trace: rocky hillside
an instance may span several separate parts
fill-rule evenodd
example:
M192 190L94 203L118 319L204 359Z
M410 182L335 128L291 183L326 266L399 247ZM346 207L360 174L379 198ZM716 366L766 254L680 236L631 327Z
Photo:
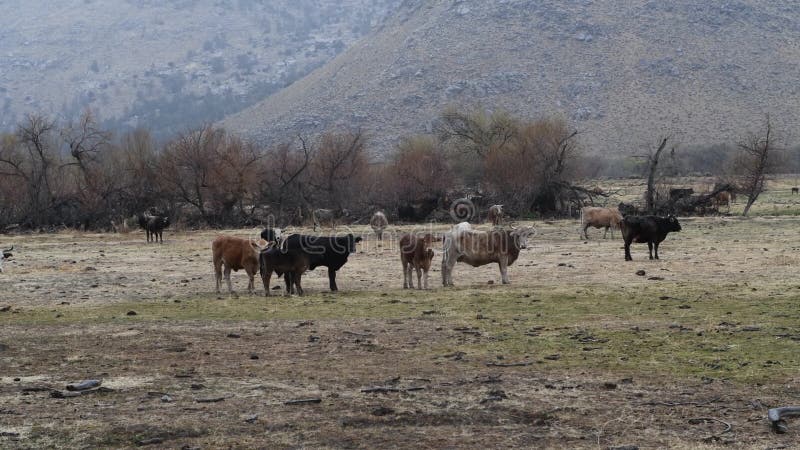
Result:
M656 144L660 135L667 133L683 144L700 144L734 140L746 130L757 126L766 112L786 135L797 129L800 115L800 85L797 81L800 65L800 3L789 0L727 0L723 2L700 0L630 0L625 2L582 0L407 0L391 21L325 65L270 98L223 121L225 125L266 142L284 139L298 133L313 133L339 126L370 130L376 152L386 152L400 135L428 131L439 112L448 105L478 105L490 109L504 109L527 118L556 113L573 120L589 150L600 152L631 151Z
M401 0L61 0L57 2L38 0L0 0L0 131L10 128L27 113L35 112L68 119L90 106L112 127L145 125L164 135L204 122L213 121L263 99L330 60L393 13Z

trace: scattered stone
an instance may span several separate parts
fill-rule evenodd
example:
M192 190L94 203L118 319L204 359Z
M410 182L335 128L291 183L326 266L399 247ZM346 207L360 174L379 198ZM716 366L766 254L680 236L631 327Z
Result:
M135 316L138 314L135 311L131 310L126 313L127 316Z
M230 333L225 337L232 338L241 338L241 335L234 333Z
M394 412L396 411L391 408L390 408L382 406L375 409L371 412L372 415L377 416L384 416L392 414L396 413Z
M244 421L247 423L253 423L257 421L258 419L258 415L252 414L254 415L249 415Z
M318 342L320 339L320 337L315 335L310 335L308 339L308 342Z
M761 329L761 327L757 326L745 326L741 328L741 331L748 332L760 331Z
M154 438L143 439L138 441L136 441L137 446L145 446L163 443L163 439L158 437L154 437Z
M603 388L607 390L613 390L617 389L617 384L613 382L606 382L603 384Z
M100 380L87 380L77 383L68 384L65 388L69 391L81 391L91 389L100 386L103 382Z
M314 325L314 322L312 321L305 321L298 323L299 324L295 327L311 326Z
M662 277L656 276L652 276L647 279L649 280L660 281L665 279Z
M637 270L635 274L639 276L645 276L646 274L645 270Z
M487 284L489 285L493 285L494 284L494 280L488 280Z
M547 360L555 361L560 359L560 355L558 354L554 354L552 355L548 355L543 358Z
M11 306L9 305L4 306L0 307L0 312L6 312L11 310Z
M193 383L195 384L191 384L190 387L193 390L200 390L205 388L206 387L202 384L198 383Z
M317 404L321 403L321 398L304 398L306 399L301 399L289 400L284 402L284 405L290 405L313 404Z
M166 394L160 397L161 402L168 403L169 403L173 402L173 398L170 396Z
M84 271L90 272L88 271L97 271L97 269L95 267L89 266L84 269Z
M258 360L259 358L260 357L256 354L250 354L249 358L252 360Z

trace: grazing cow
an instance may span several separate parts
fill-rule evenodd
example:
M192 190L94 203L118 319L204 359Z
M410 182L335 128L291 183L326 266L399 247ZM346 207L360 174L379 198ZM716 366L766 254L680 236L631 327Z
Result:
M324 224L326 224L331 228L335 230L337 219L349 217L350 213L347 209L336 210L326 209L316 209L312 211L313 230L315 231Z
M14 246L11 246L10 248L6 250L2 250L1 255L2 253L2 257L0 257L0 273L4 272L3 271L3 263L14 255L10 252L14 249Z
M329 286L331 291L339 291L335 281L336 273L347 261L349 254L355 252L355 244L361 241L362 237L351 234L332 237L326 237L292 234L283 240L281 244L281 248L286 250L299 249L307 255L309 260L309 269L312 270L320 266L328 267Z
M673 188L675 189L670 189L669 193L669 197L670 201L674 202L682 198L688 197L695 193L692 188Z
M717 208L723 205L727 206L729 209L731 204L732 196L730 191L721 191L716 194L712 199L712 204Z
M249 278L248 288L248 292L252 293L254 289L254 275L259 272L260 266L259 257L261 252L268 247L263 247L251 240L228 236L219 236L213 241L212 246L213 264L215 273L216 285L216 292L220 293L220 283L223 276L223 265L224 267L224 277L231 295L235 294L232 288L231 278L231 271L245 270Z
M491 222L495 226L500 225L502 221L504 213L502 209L503 205L494 205L489 208L487 216L487 221Z
M534 231L530 228L508 230L504 229L495 229L491 231L476 231L466 228L462 223L446 234L444 238L442 265L442 281L444 286L453 286L452 271L457 262L464 262L476 267L491 263L498 263L503 284L509 284L507 269L518 258L520 250L526 248L527 238Z
M373 230L381 241L383 237L383 233L385 229L388 225L388 221L384 213L380 211L376 211L372 216L370 220L370 224Z
M800 193L800 188L796 187L792 187L791 189L791 193L792 195Z
M603 238L605 239L610 228L611 234L613 240L614 233L614 229L619 227L623 217L618 208L590 207L583 207L581 210L581 224L582 230L581 235L589 240L587 231L590 226L596 228L605 228Z
M278 247L272 247L260 253L259 262L262 280L265 291L265 296L270 296L270 282L273 271L279 276L283 275L286 286L286 295L290 296L295 287L298 295L303 296L303 291L301 284L301 280L302 276L308 269L310 265L309 256L299 249L286 249Z
M163 230L170 225L170 221L168 217L147 212L143 214L139 215L139 226L144 229L146 233L147 243L151 242L151 236L154 243L160 241L163 245Z
M412 271L416 271L418 281L417 286L418 289L423 289L422 271L424 274L424 289L428 289L428 273L434 256L434 252L430 247L434 237L429 233L422 236L418 236L414 234L406 234L402 236L399 243L400 249L400 253L404 279L403 289L414 288Z
M630 246L632 242L641 243L647 243L650 252L649 259L654 259L653 252L653 248L655 248L655 259L659 259L658 250L659 245L666 237L669 232L677 232L682 231L678 219L671 215L667 217L649 216L626 216L621 223L621 228L624 241L625 255L625 261L633 260L630 253Z

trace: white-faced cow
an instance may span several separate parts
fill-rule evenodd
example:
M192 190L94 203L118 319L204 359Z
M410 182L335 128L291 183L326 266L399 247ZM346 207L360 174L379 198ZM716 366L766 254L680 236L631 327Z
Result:
M649 259L655 259L659 259L658 251L659 245L666 237L669 232L677 232L681 231L681 227L676 217L670 215L669 217L647 216L626 216L621 223L621 228L624 241L625 257L626 262L632 260L630 252L630 246L632 242L641 243L647 243L649 250ZM653 249L655 249L655 258L653 254Z
M370 225L371 227L381 241L383 238L383 233L388 225L388 221L386 215L381 211L376 211L372 216L370 220Z
M469 224L460 223L444 236L442 267L442 281L444 286L453 286L452 271L457 262L463 262L476 267L492 263L498 263L503 284L509 284L507 267L513 264L519 256L520 250L526 248L528 236L533 235L533 229L529 227L518 229L496 229L489 231L477 231L467 228Z
M0 253L2 255L0 258L0 273L4 272L3 271L3 263L14 255L10 252L12 252L14 248L14 246L12 246L8 249L4 250Z
M610 228L611 230L611 237L614 238L614 229L619 228L623 217L618 208L590 207L585 207L581 209L581 237L588 239L588 235L587 231L589 227L600 228L605 228L603 238L605 239Z
M434 256L434 252L430 247L433 241L433 236L429 233L420 236L413 234L406 234L402 236L399 242L402 268L404 277L403 289L414 288L413 279L413 271L416 271L417 277L417 289L428 289L428 273ZM424 271L424 282L422 277Z

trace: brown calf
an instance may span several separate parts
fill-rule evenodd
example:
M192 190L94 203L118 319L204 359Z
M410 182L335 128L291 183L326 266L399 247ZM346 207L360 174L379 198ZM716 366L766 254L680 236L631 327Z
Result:
M434 256L434 252L430 247L434 237L430 234L426 234L422 236L418 236L413 234L404 234L399 241L400 253L404 279L403 288L414 288L412 270L416 271L418 280L417 289L423 289L422 272L424 272L424 289L428 289L428 273Z
M260 252L265 249L258 244L249 240L236 237L226 236L219 236L213 241L212 246L213 264L215 273L216 285L216 292L220 293L220 283L223 276L223 272L222 268L224 264L224 277L227 283L228 289L230 294L234 294L230 277L232 271L245 270L249 278L248 288L248 292L252 293L254 289L254 275L259 272L259 258Z
M503 205L494 205L489 208L487 216L487 221L490 221L494 226L498 226L502 223L503 215L503 211L502 209Z
M620 224L623 218L621 214L617 208L591 207L584 207L581 211L581 237L588 239L587 230L590 226L596 228L605 228L603 238L605 238L610 228L613 236L613 230L620 227Z

